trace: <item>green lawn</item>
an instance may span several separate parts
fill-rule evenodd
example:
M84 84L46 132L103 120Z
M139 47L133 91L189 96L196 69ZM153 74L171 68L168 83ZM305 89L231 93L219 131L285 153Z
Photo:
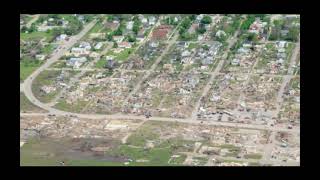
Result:
M113 52L114 51L110 51L105 55L109 56L108 55L110 56L111 55L115 56L115 60L121 61L125 61L134 50L134 48L127 48L125 49L119 53L118 54Z
M45 42L46 40L47 42L52 40L53 39L53 35L52 31L46 32L41 32L35 31L37 32L27 33L20 33L20 39L25 41L32 40L39 40L43 38L46 38Z
M129 56L134 50L133 48L130 48L126 49L121 52L117 55L115 59L118 60L122 61L127 60L127 59Z
M142 165L155 166L159 165L160 166L164 165L168 165L168 160L169 160L171 156L171 152L170 148L163 148L159 149L155 148L150 149L138 148L129 147L128 145L120 145L119 147L115 149L111 152L107 152L107 154L114 155L125 156L133 160L134 161L128 165ZM150 161L148 162L134 162L137 160L141 160L139 159L148 160Z
M190 43L188 47L188 50L191 50L198 47L200 45L197 43Z
M99 59L95 65L96 68L104 68L107 62L106 59L100 59L100 61Z
M232 163L230 162L239 163L243 163L243 161L239 160L231 160L225 159L223 160L222 161L222 162L227 163Z
M36 139L31 139L26 143L24 144L22 148L20 148L20 165L23 166L54 166L59 165L59 160L56 156L51 156L52 152L52 151L49 146L44 146L40 140Z
M244 158L249 159L261 159L262 157L262 155L257 153L251 153L253 154L248 154L244 155Z
M47 55L51 54L54 50L55 49L55 45L51 44L46 45L42 50L41 48L41 52Z
M88 31L87 33L84 37L83 39L88 39L90 36L90 34L95 33L97 33L104 28L104 27L102 23L97 22L93 27L94 28L90 29L89 33Z
M41 66L42 62L40 61L33 61L21 60L20 63L20 82L22 82L34 71L39 67Z
M54 107L61 110L75 112L81 112L85 106L90 102L88 101L83 101L79 100L74 104L68 104L64 99L60 99L59 101L58 99L58 102Z
M122 166L126 165L122 162L112 162L103 160L87 159L81 159L74 157L68 157L60 153L56 152L55 148L59 149L57 142L49 141L44 141L33 139L25 144L20 150L20 165L35 166L59 166L59 161L64 160L67 166ZM172 155L170 148L156 148L152 149L134 148L127 145L120 145L104 153L107 155L116 156L120 156L125 157L132 160L127 166L160 166L177 165L181 164L184 160L186 156L182 156L174 160L175 164L169 163L168 165L168 161ZM136 162L136 160L148 160L148 162ZM59 146L62 147L65 142L62 140Z

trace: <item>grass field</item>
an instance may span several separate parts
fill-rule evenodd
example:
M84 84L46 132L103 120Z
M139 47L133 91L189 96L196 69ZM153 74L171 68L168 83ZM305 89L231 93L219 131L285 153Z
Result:
M252 153L254 154L248 154L244 155L244 158L251 159L261 159L262 157L262 155L257 153Z
M46 32L41 32L35 31L37 32L27 33L20 33L20 39L25 41L34 40L39 40L45 38L47 39L45 41L49 42L50 41L53 39L53 35L52 31Z
M54 50L56 45L50 44L46 45L43 49L42 47L41 52L47 55L51 54Z
M104 68L107 62L105 59L100 59L100 61L99 59L95 65L96 68Z
M80 100L73 104L68 104L64 99L60 99L59 101L58 99L58 102L54 107L61 110L72 112L81 112L85 106L90 102L88 101L80 101Z
M121 61L125 61L134 50L134 48L129 48L125 49L119 53L117 54L111 51L110 51L105 55L113 55L115 56L115 60Z
M21 60L23 61L20 61L20 82L22 82L34 71L39 67L41 66L42 62L38 61L34 61L30 62L25 60Z
M185 155L181 155L180 157L176 158L169 163L168 162L173 154L171 147L161 148L150 148L146 149L141 147L132 147L129 145L118 145L104 153L106 157L122 157L127 159L128 164L125 164L124 161L115 161L96 158L97 159L91 159L95 157L83 158L78 152L77 155L71 155L65 152L71 147L69 144L64 144L70 142L63 140L46 140L32 139L25 144L20 150L20 165L33 166L59 166L60 161L65 161L67 166L171 166L182 165L182 164L186 157Z
M188 47L188 50L191 50L195 48L198 48L199 44L197 43L190 43Z
M114 155L124 156L127 157L133 161L133 162L129 164L133 165L140 165L157 166L169 165L168 161L170 158L172 153L170 148L153 148L149 149L139 148L134 148L127 145L120 145L119 147L115 149L111 152L107 152L107 154ZM147 160L147 162L136 162L136 160Z

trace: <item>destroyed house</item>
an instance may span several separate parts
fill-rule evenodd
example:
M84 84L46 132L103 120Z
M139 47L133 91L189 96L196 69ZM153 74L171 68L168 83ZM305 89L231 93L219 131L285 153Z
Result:
M70 58L67 62L67 66L72 66L74 68L79 68L83 63L87 61L86 57L83 57L79 58Z
M116 30L119 26L121 24L112 22L106 22L105 25L106 28L110 28L112 31Z
M152 39L161 40L166 39L171 28L169 25L162 25L158 27L153 31L152 35Z
M190 89L192 89L196 87L196 86L199 82L199 77L195 75L189 74L188 74L184 80L183 88L184 87Z

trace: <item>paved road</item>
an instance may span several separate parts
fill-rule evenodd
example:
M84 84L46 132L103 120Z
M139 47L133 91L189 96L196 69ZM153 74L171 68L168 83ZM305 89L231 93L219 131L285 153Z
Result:
M293 133L300 133L300 129L295 128L291 129L284 128L278 127L271 127L264 125L250 124L234 123L230 122L208 121L202 121L190 119L167 118L165 117L151 117L147 119L145 116L128 115L116 114L112 115L94 114L82 114L67 112L55 109L49 107L47 110L53 109L54 110L49 113L20 113L20 116L45 116L49 114L55 114L58 116L75 116L79 118L94 119L98 119L119 120L143 120L154 121L175 122L191 124L208 125L217 126L221 126L237 128L250 129L264 130L273 131L277 131Z
M26 78L23 84L23 90L26 96L29 100L31 102L37 106L47 110L51 112L55 112L59 113L59 111L53 108L52 108L41 102L36 98L35 97L32 91L32 83L34 79L35 78L43 71L49 67L54 63L60 59L67 51L70 48L82 38L91 28L95 25L96 21L92 21L84 27L84 29L78 34L70 38L68 42L60 46L60 49L54 53L52 57L46 60L46 62L32 73L29 77Z

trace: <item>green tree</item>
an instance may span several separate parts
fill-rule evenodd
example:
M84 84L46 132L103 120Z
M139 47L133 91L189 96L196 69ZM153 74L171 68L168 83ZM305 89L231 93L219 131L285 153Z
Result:
M185 29L188 29L191 25L192 22L191 21L189 18L186 18L182 21L181 26L182 27Z
M198 27L196 31L200 34L204 34L206 31L205 27L199 27L199 29Z
M114 16L112 15L108 15L107 17L107 21L110 22L112 22L114 20Z
M47 18L47 16L45 15L40 15L37 21L40 23L43 23Z
M110 33L106 35L106 37L108 41L112 41L113 40L112 36L113 38L113 33Z
M28 30L29 29L25 26L24 25L21 29L21 32L24 32Z
M209 50L209 46L208 45L204 45L201 47L205 50Z
M117 36L122 35L123 34L123 30L120 25L114 32L113 34Z
M118 46L118 45L114 40L113 42L113 48L117 48Z
M206 15L201 19L201 23L204 24L210 24L212 21L211 17L207 15Z
M54 37L60 36L59 35L64 33L64 29L60 28L54 28L53 30L52 28L52 33Z
M245 21L241 24L240 29L243 31L248 30L253 22L255 21L255 16L251 15L249 15Z
M32 32L33 32L37 31L36 24L34 23L32 23L28 31L31 33Z
M192 22L193 21L196 19L196 15L194 14L193 14L189 16L189 18Z
M94 16L90 14L85 14L84 16L84 20L85 22L89 22L92 21Z
M136 38L135 37L130 35L129 37L128 35L128 41L131 42L135 42L136 40Z
M135 34L138 34L138 32L140 28L140 22L141 21L138 20L134 21L134 22L132 30Z
M249 41L256 42L258 41L258 37L257 34L254 33L250 33L247 38Z
M292 41L296 41L294 42L298 41L299 32L298 28L293 27L291 28L290 28L286 39Z

